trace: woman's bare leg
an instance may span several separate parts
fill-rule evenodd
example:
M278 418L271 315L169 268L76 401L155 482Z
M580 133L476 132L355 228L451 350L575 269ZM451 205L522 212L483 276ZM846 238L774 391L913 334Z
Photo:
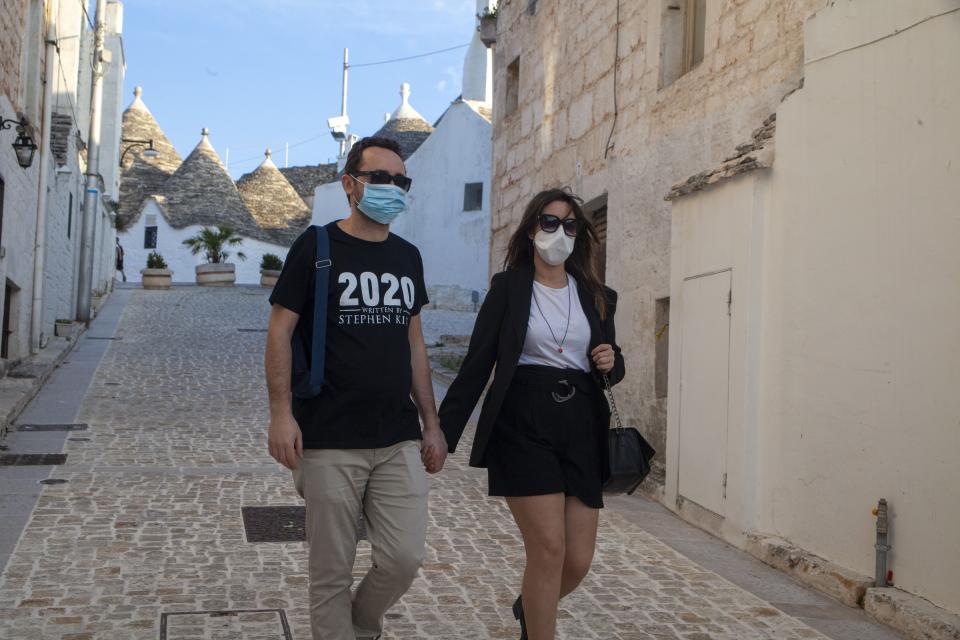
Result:
M522 588L524 614L529 640L554 640L555 634L557 605L560 597L565 554L565 494L558 493L540 496L508 497L506 501L521 532L524 542L526 559Z
M588 507L577 497L566 497L564 514L565 522L565 551L560 596L562 598L574 591L589 571L595 551L599 516L599 509Z

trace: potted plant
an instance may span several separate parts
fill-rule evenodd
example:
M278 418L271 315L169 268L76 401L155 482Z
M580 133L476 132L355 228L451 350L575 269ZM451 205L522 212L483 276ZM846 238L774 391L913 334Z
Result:
M483 12L477 15L479 22L478 29L480 33L480 40L487 48L496 43L497 37L497 25L498 7L491 8L486 6Z
M239 246L244 240L229 227L219 225L214 229L205 227L194 236L183 241L183 245L190 247L193 256L203 252L207 263L195 266L197 284L203 286L232 286L236 279L236 271L235 264L226 262L231 254L225 249ZM235 255L241 260L246 260L246 255L239 251Z
M276 283L283 267L283 262L278 256L268 253L262 256L260 268L261 278L261 286L266 287L273 287Z
M69 319L57 319L55 322L55 336L60 337L69 337L73 335L76 327L73 321Z
M172 273L164 259L160 254L154 251L148 254L147 263L147 267L141 270L142 278L142 285L144 289L169 289L172 284Z

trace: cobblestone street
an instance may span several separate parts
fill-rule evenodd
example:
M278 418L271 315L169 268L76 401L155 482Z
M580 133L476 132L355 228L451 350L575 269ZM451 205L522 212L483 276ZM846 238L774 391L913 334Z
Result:
M62 445L67 463L57 467L0 467L4 509L19 486L21 499L35 489L40 494L0 579L0 639L283 639L282 611L294 639L308 640L306 553L302 543L247 542L240 507L301 504L288 474L268 456L266 443L267 406L262 367L267 291L258 288L206 289L180 286L168 291L120 290L111 305L129 299L112 336L93 326L71 359L93 338L112 337L73 421L90 425L86 431L68 434ZM580 589L561 604L558 638L585 640L862 638L872 640L900 637L851 610L805 589L741 553L685 526L656 504L634 497L612 499L603 514L594 568ZM468 437L441 475L432 477L427 557L419 579L387 617L384 639L517 638L520 633L509 609L520 583L523 557L520 536L502 501L486 497L486 474L467 466ZM469 334L473 314L426 311L427 344L446 334ZM19 422L43 422L53 397L41 394ZM362 541L355 574L362 575L369 563L369 548ZM30 446L29 434L16 433L9 452ZM47 475L65 483L37 485ZM57 372L68 376L72 362Z

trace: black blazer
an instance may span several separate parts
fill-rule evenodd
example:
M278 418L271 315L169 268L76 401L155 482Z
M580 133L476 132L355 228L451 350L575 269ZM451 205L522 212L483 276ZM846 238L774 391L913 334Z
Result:
M496 364L494 379L483 404L470 457L470 466L484 467L486 448L521 355L528 324L533 287L534 271L530 266L506 270L493 276L490 289L478 315L465 359L439 410L440 423L448 444L449 452L453 453ZM624 360L615 341L614 316L618 294L606 287L607 305L606 319L602 321L592 298L583 286L578 286L580 302L591 328L591 336L588 354L599 344L611 344L615 352L615 365L608 375L611 385L620 382L625 374ZM602 380L598 371L593 367L594 379L597 385L598 437L602 439L604 482L608 466L606 459L608 451L606 431L609 426L610 410L602 390Z

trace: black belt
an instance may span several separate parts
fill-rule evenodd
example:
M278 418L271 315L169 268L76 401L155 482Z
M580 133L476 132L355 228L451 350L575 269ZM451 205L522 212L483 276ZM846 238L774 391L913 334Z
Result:
M519 365L514 374L512 383L527 389L549 391L556 402L563 403L574 397L578 391L590 395L596 392L596 382L590 374L584 371L575 369L565 369L536 365Z

